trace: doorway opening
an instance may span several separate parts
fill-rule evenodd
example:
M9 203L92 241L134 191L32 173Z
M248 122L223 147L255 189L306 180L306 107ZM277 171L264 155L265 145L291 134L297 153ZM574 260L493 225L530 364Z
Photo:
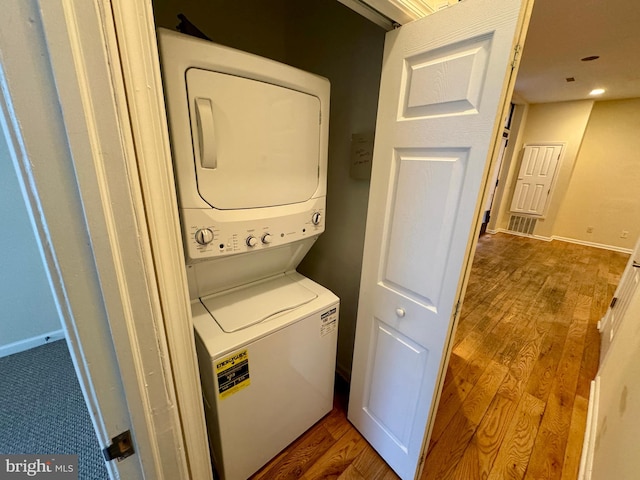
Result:
M105 463L66 342L52 292L26 205L3 130L0 136L0 165L3 184L0 194L0 223L3 227L0 233L0 245L3 251L0 303L3 314L0 349L0 370L3 380L0 385L0 454L78 455L79 478L102 480L109 478Z

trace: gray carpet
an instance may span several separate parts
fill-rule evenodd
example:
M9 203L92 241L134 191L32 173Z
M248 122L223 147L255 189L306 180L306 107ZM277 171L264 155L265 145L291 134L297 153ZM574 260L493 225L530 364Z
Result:
M100 480L109 478L88 412L65 341L61 340L0 359L0 454L78 454L79 478L83 480Z

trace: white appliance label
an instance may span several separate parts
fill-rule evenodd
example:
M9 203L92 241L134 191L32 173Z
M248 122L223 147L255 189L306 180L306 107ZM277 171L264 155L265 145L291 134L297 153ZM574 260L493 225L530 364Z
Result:
M321 315L321 330L320 332L322 337L335 331L337 327L337 308L332 308L326 312Z

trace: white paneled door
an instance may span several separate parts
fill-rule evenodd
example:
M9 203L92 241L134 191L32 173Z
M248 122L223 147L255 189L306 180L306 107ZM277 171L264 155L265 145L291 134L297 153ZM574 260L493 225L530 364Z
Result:
M418 476L446 365L449 342L471 255L489 163L501 131L505 102L509 99L516 41L523 33L530 10L529 2L518 0L474 0L461 3L388 33L385 46L363 264L348 418L403 480Z
M603 364L607 356L611 344L620 326L621 321L625 316L630 303L640 283L640 239L638 239L635 247L628 261L627 265L614 294L614 296L606 313L600 322L599 327L601 334L601 341L600 364Z
M527 145L524 149L523 157L511 205L512 212L541 216L545 213L547 202L550 196L552 184L563 147L563 144L550 144L548 145Z

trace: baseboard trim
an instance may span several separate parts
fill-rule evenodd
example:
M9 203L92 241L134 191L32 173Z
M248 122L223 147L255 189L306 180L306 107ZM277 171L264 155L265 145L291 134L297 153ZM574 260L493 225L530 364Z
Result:
M592 242L557 236L553 236L552 239L576 244L598 248L629 254L633 253L633 249L620 247Z
M64 331L62 329L11 343L0 347L0 358L31 349L45 344L65 338Z
M487 230L487 233L494 234L499 233L503 233L546 241L551 241L556 240L571 243L618 252L628 254L632 254L633 249L598 243L585 241L561 236L553 236L549 237L537 235L530 235L511 231L503 228L499 228L495 230Z
M513 231L502 228L500 228L491 231L487 230L488 233L496 234L494 233L502 233L529 238L550 242L554 238L550 237L541 236L533 234L527 234Z

